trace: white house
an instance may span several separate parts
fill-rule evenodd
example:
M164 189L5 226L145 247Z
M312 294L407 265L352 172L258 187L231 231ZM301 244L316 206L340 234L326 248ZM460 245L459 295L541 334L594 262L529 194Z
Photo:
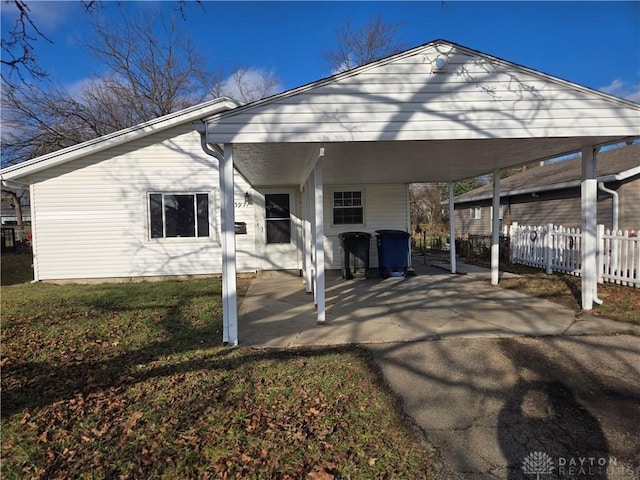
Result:
M640 106L447 41L436 41L245 106L236 106L227 100L218 100L3 170L3 179L30 184L36 279L129 277L223 272L224 340L237 344L235 275L237 271L269 269L301 269L308 291L313 291L320 322L324 321L324 269L339 267L337 233L348 230L409 229L407 185L412 182L450 182L466 178L494 172L495 211L499 208L499 169L579 151L582 155L582 216L585 235L583 289L583 308L590 308L595 294L595 211L597 183L595 169L598 147L640 136ZM497 228L494 229L494 278L497 283ZM452 268L455 272L455 253L452 249Z

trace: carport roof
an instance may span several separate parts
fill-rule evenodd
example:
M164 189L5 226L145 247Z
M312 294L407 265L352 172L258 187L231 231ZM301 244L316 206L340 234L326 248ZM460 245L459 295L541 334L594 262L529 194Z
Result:
M438 40L369 64L206 119L208 144L234 144L234 165L255 186L302 184L318 158L320 149L324 149L324 184L379 183L405 183L423 181L452 181L484 174L493 170L576 152L587 146L598 146L640 136L640 105L609 95L443 40Z

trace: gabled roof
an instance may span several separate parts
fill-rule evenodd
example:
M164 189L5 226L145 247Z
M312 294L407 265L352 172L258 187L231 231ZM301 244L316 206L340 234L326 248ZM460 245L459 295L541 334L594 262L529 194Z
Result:
M575 187L580 185L582 168L580 156L566 160L545 164L508 177L500 181L501 197ZM621 181L640 174L640 144L633 144L628 146L612 149L597 154L597 170L598 180L604 182ZM491 199L493 195L493 184L487 184L453 198L455 203L463 203Z
M47 154L29 160L0 170L0 175L3 180L15 179L98 152L124 144L131 141L138 140L147 136L224 111L232 109L238 106L236 102L225 97L221 97L131 127Z
M585 146L602 146L640 136L640 105L444 40L435 41L206 119L207 142L213 144L234 143L234 166L254 185L302 184L320 148L324 148L323 169L325 182L330 184L454 181L484 174L493 170L578 152ZM436 64L439 60L445 63L444 69Z
M566 112L578 103L584 108L584 100L594 102L596 109L610 109L609 115L616 115L631 129L630 136L639 132L637 121L640 117L640 105L624 99L549 75L443 39L439 39L359 67L281 93L208 118L209 141L218 143L307 142L405 140L433 140L442 138L437 132L454 123L467 133L459 138L508 138L524 129L532 136L550 136L558 125L550 125L549 120L566 119ZM559 122L562 127L576 128L580 123L583 131L599 134L595 129L607 126L595 125L584 118L575 118L571 123ZM364 102L373 106L362 116L355 115L344 107ZM408 124L408 120L426 127L437 125L437 129L397 131ZM433 104L438 102L455 103L474 102L455 109L438 108ZM440 70L434 64L438 58L445 58L448 65ZM407 108L393 109L402 103ZM364 124L371 124L372 130L367 130Z

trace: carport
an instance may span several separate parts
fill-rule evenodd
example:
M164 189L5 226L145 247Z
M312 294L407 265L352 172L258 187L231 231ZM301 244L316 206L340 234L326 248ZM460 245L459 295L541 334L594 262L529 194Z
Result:
M494 213L499 207L499 181L500 169L577 152L581 153L583 169L582 196L583 246L582 307L589 310L596 298L596 154L602 146L632 140L640 134L640 106L444 40L437 41L203 120L199 127L204 150L220 161L223 270L224 343L238 344L238 330L234 226L234 167L254 186L293 186L301 192L303 203L303 270L306 292L312 292L319 324L326 320L323 200L323 185L429 182L448 182L451 199L454 181L491 173L494 179ZM492 283L498 283L498 214L493 214ZM451 249L451 267L455 273L455 248ZM456 237L452 222L451 237Z

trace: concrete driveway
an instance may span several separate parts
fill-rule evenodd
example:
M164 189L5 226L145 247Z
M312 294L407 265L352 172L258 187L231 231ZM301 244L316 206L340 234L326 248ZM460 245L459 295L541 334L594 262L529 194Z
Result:
M263 273L253 281L240 308L239 343L257 347L287 347L348 344L364 344L409 415L442 455L445 466L439 479L587 479L640 480L640 337L623 333L640 334L639 327L590 316L576 317L575 312L552 303L488 285L488 271L462 264L463 275L453 275L431 265L414 262L418 276L405 278L342 280L338 272L327 272L327 322L317 326L313 297L305 293L301 277L280 272Z
M461 265L466 274L451 274L437 267L417 261L413 263L418 276L382 279L378 278L343 280L339 271L327 271L326 290L326 325L317 325L312 295L305 293L302 280L299 276L282 272L262 272L252 283L240 306L239 315L239 344L266 347L287 347L311 345L361 344L459 338L562 335L569 334L626 332L630 325L597 318L586 317L578 321L573 311L554 303L492 286L487 283L490 274L484 269Z
M640 337L627 335L610 336L568 336L537 338L483 338L368 345L388 384L401 401L406 412L424 432L429 442L437 448L453 474L442 478L523 480L580 479L638 480L640 476Z

